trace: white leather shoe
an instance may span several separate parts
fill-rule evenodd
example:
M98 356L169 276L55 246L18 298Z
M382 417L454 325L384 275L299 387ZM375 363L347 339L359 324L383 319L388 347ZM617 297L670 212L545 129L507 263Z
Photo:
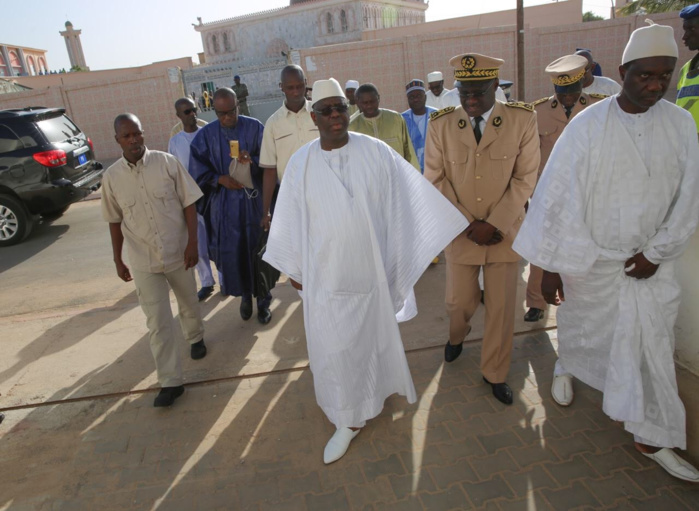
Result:
M346 427L338 428L327 444L324 451L324 463L329 464L339 460L346 452L351 442L359 433L361 429L354 431Z
M574 398L573 383L573 377L569 374L557 375L559 376L554 375L551 391L552 396L555 402L561 406L569 406L572 402Z
M676 454L672 449L667 448L663 448L655 453L640 453L655 461L665 470L671 475L679 479L691 482L699 482L699 471L689 463Z

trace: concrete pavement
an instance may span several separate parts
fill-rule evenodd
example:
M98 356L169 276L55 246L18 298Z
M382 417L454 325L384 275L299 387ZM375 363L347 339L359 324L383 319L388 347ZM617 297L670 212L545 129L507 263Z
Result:
M0 328L4 355L0 361L0 408L8 410L0 429L0 509L139 509L368 510L457 509L699 509L699 488L673 479L633 449L631 437L601 412L601 394L578 383L574 405L563 409L552 402L549 391L557 341L553 315L535 326L518 321L512 370L508 380L515 393L515 404L509 408L495 401L481 381L478 366L483 319L479 319L459 360L446 366L441 355L448 325L443 305L444 264L429 269L416 288L420 316L400 327L419 398L413 406L397 395L388 399L382 415L369 422L341 461L324 467L321 453L333 430L316 404L307 360L300 302L288 283L275 289L274 318L269 326L240 320L237 300L213 295L203 306L210 355L200 361L189 360L187 346L181 346L188 392L169 410L151 408L156 386L143 318L132 285L122 283L114 276L106 227L99 218L99 201L75 204L64 217L36 232L33 244L0 253ZM680 386L688 409L697 398L697 377L680 370ZM696 438L696 428L690 423L690 443ZM518 293L523 297L523 272Z

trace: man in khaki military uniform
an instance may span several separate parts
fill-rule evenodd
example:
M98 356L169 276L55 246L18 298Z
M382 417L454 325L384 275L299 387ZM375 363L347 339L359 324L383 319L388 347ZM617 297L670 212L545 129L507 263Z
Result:
M445 347L445 360L450 363L461 354L463 340L471 329L470 321L480 302L479 271L483 267L485 292L485 330L481 358L481 369L484 380L492 386L494 397L506 404L512 404L512 392L505 380L509 371L513 337L518 265L520 256L510 248L525 215L524 206L533 191L539 166L539 140L535 114L532 106L521 103L503 103L495 100L499 70L503 60L476 54L454 56L449 62L455 69L461 105L444 109L432 114L428 129L425 154L425 175L462 213L472 223L445 250L447 266L446 303L450 318L449 340Z
M583 93L583 81L585 74L585 69L588 63L586 58L580 55L569 55L560 58L548 65L545 70L553 82L555 94L532 103L536 111L540 142L541 160L539 167L539 176L543 170L556 142L569 122L578 114L588 106L606 97L605 95ZM524 322L535 322L543 319L547 305L541 292L542 269L531 264L526 294L526 304L529 310L525 313Z

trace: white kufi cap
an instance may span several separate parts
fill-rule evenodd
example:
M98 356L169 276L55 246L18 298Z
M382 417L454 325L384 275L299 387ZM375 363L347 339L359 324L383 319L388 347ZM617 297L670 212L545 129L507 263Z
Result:
M427 79L428 83L433 82L438 82L443 80L443 75L442 73L438 71L433 71L435 72L432 72L427 75Z
M348 80L345 85L345 90L350 89L357 89L359 86L359 82L355 80Z
M342 88L338 81L333 78L326 80L318 80L314 82L312 89L312 105L315 105L319 101L331 97L339 97L346 98Z
M647 19L646 21L650 25L636 29L632 34L624 51L622 59L622 65L637 59L653 57L678 57L678 48L674 36L674 31L671 26L659 25L655 24L652 20Z

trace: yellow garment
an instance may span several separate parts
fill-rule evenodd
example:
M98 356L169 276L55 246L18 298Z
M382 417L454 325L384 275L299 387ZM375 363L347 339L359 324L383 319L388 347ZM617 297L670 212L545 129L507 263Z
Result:
M687 110L693 117L699 132L699 75L689 79L688 75L693 63L698 57L687 62L682 68L679 74L679 78L677 86L678 90L678 95L676 101L677 105Z
M368 135L383 141L402 156L418 170L420 170L419 163L414 148L410 139L405 121L400 113L391 110L383 109L379 109L379 114L373 118L366 118L362 113L350 122L349 129L351 131Z

